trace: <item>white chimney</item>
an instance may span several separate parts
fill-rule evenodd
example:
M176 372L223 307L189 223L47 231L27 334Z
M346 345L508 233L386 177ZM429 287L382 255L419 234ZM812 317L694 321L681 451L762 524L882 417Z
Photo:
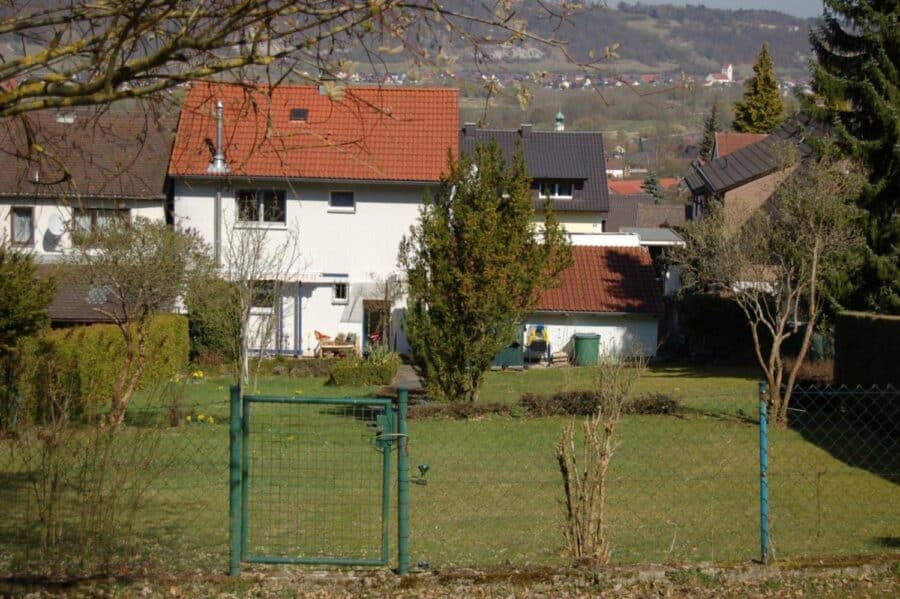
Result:
M564 117L563 113L560 110L555 117L555 131L560 132L565 130Z
M229 170L224 158L223 147L223 136L224 106L220 99L216 104L216 139L215 154L212 161L208 167L208 172L218 174L227 173Z

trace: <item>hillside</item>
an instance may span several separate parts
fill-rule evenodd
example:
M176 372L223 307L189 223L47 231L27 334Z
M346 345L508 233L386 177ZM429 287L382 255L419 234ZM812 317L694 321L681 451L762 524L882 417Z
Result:
M613 9L595 3L561 24L536 2L520 2L518 16L527 21L532 32L545 36L553 34L568 41L570 52L583 61L591 54L602 55L604 47L619 43L619 58L607 63L610 71L625 73L659 72L684 70L688 75L704 75L727 63L734 63L737 77L747 76L763 42L768 43L780 75L793 78L805 76L809 57L808 30L814 21L772 11L754 10L722 10L690 5L682 7L620 4ZM514 72L531 72L539 69L557 71L571 70L573 66L544 47L533 43L507 49L494 48L490 54L506 70ZM435 41L432 46L456 58L456 70L463 72L476 69L472 50L459 39L448 38ZM477 13L483 10L481 0L445 0L441 3L452 9ZM364 61L362 55L353 57Z

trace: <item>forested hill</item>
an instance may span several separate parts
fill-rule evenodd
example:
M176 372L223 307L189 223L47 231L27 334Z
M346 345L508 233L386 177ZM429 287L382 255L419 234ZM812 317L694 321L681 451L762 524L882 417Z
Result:
M644 72L682 69L691 74L703 74L719 69L722 64L733 63L742 76L746 75L764 43L768 43L779 74L796 75L806 72L810 55L808 32L814 21L772 11L711 9L702 6L636 5L621 3L614 7L592 4L576 17L563 24L556 35L569 41L571 51L583 59L591 51L600 56L604 47L619 43L619 59L611 63L611 67L623 72ZM500 57L504 65L513 70L550 69L566 69L564 61L537 44L510 50ZM549 17L539 2L523 1L518 6L519 16L526 19L532 32L548 34L559 25L559 21ZM457 55L462 70L470 65L471 50L464 47L460 41L441 40L441 46ZM479 10L483 0L442 0L443 5L465 11Z

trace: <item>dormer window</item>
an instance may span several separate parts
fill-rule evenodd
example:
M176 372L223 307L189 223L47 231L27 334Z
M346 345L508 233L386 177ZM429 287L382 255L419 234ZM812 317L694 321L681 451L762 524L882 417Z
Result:
M290 120L293 122L304 122L308 121L308 117L309 111L307 108L292 108L290 111Z
M540 182L540 196L552 199L572 199L575 185L571 182Z

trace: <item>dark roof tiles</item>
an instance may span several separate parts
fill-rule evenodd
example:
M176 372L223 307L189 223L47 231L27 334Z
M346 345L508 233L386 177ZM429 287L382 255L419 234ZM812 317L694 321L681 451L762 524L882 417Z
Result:
M528 124L517 130L482 129L467 123L461 130L459 136L459 151L465 154L473 152L476 144L496 140L508 160L513 157L517 141L521 144L529 175L536 180L583 181L583 188L575 193L572 199L552 200L552 209L559 211L577 211L606 212L608 208L608 195L602 134L598 132L563 132L533 131ZM541 200L536 198L536 206L541 207Z
M69 118L57 118L56 112L38 111L19 118L4 119L0 132L0 196L46 197L56 199L75 198L134 199L163 200L166 194L167 166L174 136L174 119L157 119L145 112L118 112L77 109L68 112Z

